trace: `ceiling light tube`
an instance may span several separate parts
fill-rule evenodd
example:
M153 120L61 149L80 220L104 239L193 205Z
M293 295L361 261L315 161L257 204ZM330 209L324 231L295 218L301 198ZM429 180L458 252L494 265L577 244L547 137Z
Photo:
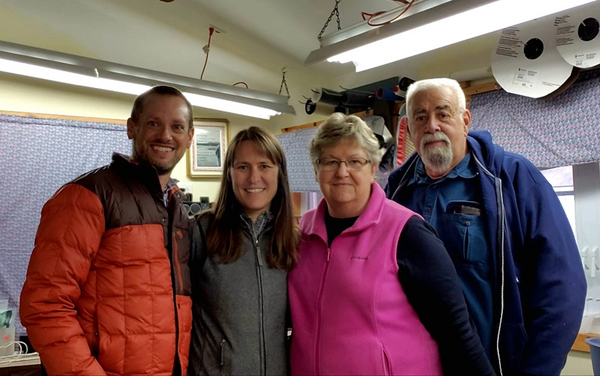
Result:
M402 18L404 19L415 14L423 12L429 9L451 1L453 0L417 0L407 9L406 3L399 7L385 12L370 19L371 23L376 25L383 24L387 21L397 16L400 12L404 12ZM358 35L371 31L380 26L371 26L368 21L363 21L340 30L334 31L323 36L319 41L321 47L323 47L334 44Z
M325 60L340 63L353 62L358 72L393 62L466 40L511 26L559 12L599 0L454 0L387 25L311 52L305 63L310 64Z
M155 85L170 85L180 89L193 106L264 119L283 113L295 114L294 108L287 104L288 98L273 94L185 77L86 58L4 42L0 42L0 71L45 80L134 95L138 95Z

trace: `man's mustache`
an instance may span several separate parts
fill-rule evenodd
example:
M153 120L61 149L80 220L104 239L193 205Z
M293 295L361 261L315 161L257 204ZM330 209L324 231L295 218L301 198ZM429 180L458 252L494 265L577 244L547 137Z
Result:
M437 133L425 135L423 137L421 140L421 146L424 147L427 143L431 142L442 141L446 143L448 145L450 145L450 141L448 137L443 133L441 132L437 132Z

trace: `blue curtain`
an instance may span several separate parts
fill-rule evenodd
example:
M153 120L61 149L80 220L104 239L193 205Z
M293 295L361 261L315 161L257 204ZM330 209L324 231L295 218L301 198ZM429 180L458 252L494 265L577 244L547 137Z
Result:
M493 136L495 142L508 150L524 155L539 168L548 168L588 163L600 161L600 70L581 72L576 82L564 92L551 99L535 99L507 93L501 90L475 95L471 98L472 129L488 130Z
M2 198L0 202L0 279L0 296L8 296L10 307L18 308L20 292L23 284L43 205L62 185L88 171L109 163L113 152L129 154L131 150L131 142L127 138L125 125L57 119L0 115L0 190ZM17 317L16 335L24 335L25 331Z

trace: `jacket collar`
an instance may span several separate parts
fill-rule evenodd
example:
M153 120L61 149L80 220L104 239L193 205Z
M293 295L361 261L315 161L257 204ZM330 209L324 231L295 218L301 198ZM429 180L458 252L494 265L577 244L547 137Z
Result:
M155 198L156 198L163 202L163 191L159 179L157 170L152 166L148 164L139 164L132 161L130 157L116 152L112 156L112 161L110 167L115 169L120 176L125 180L134 180L146 186Z
M364 210L360 215L352 227L351 227L343 232L353 232L362 231L370 227L379 223L381 218L382 207L386 199L385 194L381 187L376 183L372 183L371 188L371 196ZM327 242L327 232L325 222L325 214L327 210L327 201L323 198L320 202L316 210L315 209L313 220L309 226L304 230L306 235L315 235Z
M253 234L258 238L261 234L269 229L273 226L273 222L274 216L270 211L266 211L260 214L255 223L254 221L242 211L240 214L240 216L242 223L242 229L248 232L252 235Z
M479 161L480 161L489 169L492 174L496 175L501 169L502 161L504 157L504 150L499 146L493 143L491 134L486 131L470 131L467 137L467 141L469 149ZM421 160L420 156L415 151L398 169L396 173L401 177L399 186L403 185L414 176L416 167Z
M407 185L409 186L413 184L431 184L435 182L438 183L448 179L452 179L459 177L466 179L470 179L476 176L477 172L470 164L471 162L471 151L468 151L465 156L449 173L442 177L435 180L428 176L423 162L421 158L417 159L415 168L411 178L408 181Z

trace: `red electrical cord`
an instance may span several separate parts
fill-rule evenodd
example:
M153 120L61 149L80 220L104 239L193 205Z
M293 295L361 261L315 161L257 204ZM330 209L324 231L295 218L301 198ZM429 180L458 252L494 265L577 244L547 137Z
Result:
M363 20L367 20L367 24L371 26L380 26L388 24L394 21L406 13L411 6L412 6L415 1L416 0L411 0L405 8L395 17L390 20L387 21L382 23L376 24L371 23L371 20L376 17L380 15L389 12L387 11L380 11L372 14L364 12L361 12L361 16L363 17ZM399 2L406 4L404 0ZM369 16L368 20L364 16Z
M210 27L209 30L209 35L208 42L205 48L206 48L206 56L204 65L202 71L200 79L202 80L207 64L209 56L211 40L213 34L215 29L212 27Z

